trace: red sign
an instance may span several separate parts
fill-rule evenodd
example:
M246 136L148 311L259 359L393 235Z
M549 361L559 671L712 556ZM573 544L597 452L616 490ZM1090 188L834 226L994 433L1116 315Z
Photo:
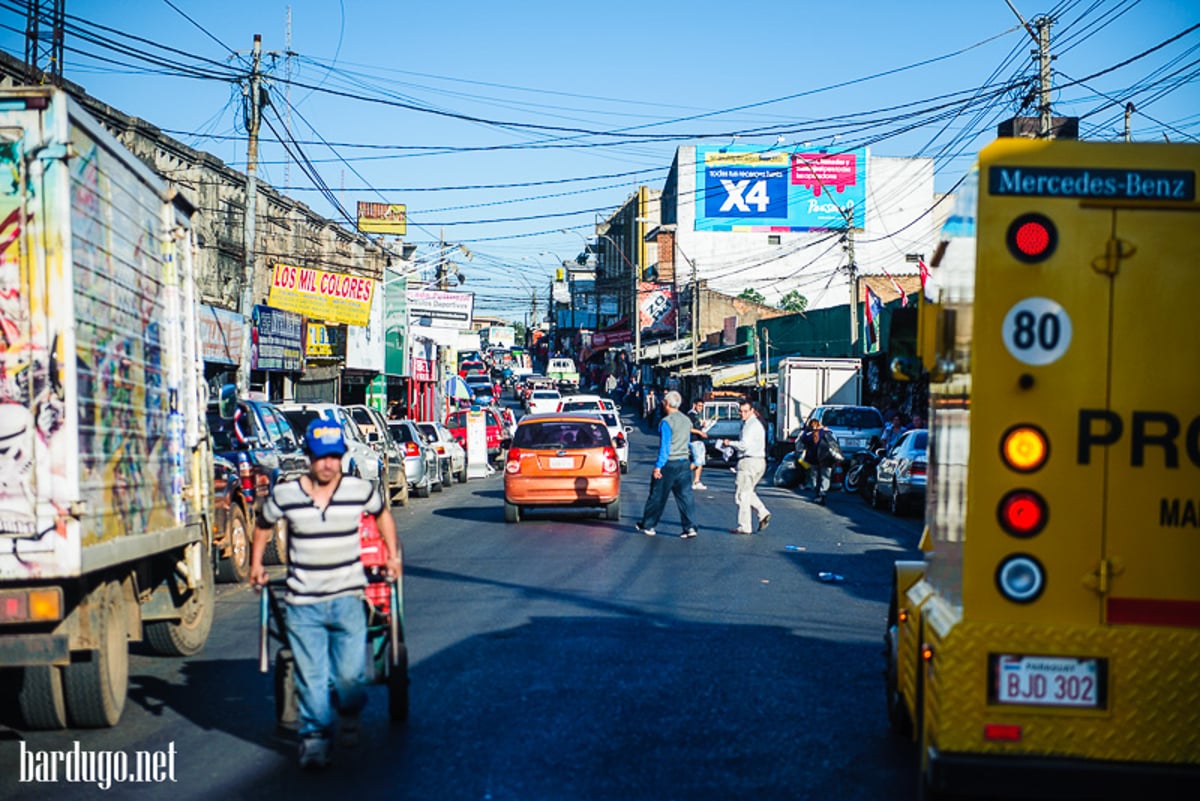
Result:
M632 342L633 338L631 330L626 329L624 330L605 332L598 332L592 335L592 348L610 347L626 343Z

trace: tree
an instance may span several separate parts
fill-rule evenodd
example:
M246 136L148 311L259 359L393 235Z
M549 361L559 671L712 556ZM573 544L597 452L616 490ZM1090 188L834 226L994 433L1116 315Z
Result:
M808 302L806 297L802 295L796 290L791 290L782 297L779 306L783 310L791 312L803 312L807 307Z
M514 338L516 343L525 343L526 339L526 327L524 323L520 321L512 321L512 325L514 329Z
M741 292L737 297L741 299L760 304L765 304L765 296L753 288L748 287Z

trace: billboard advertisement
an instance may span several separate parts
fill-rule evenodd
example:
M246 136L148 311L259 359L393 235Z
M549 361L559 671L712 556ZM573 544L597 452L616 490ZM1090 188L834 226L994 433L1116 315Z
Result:
M407 304L410 323L415 327L447 328L456 331L471 328L474 293L425 290L408 290L407 295Z
M676 326L676 317L677 311L673 285L647 282L639 282L639 306L642 331L653 333L674 333Z
M407 229L406 205L358 201L357 206L357 227L360 232L401 236L406 235Z
M696 231L793 232L846 229L848 219L855 229L865 225L865 206L867 149L860 149L839 153L762 151L750 146L710 147L699 145L696 149L696 177L697 197L695 227Z
M298 372L303 369L302 358L303 342L302 337L303 319L300 315L257 304L253 309L252 323L251 370Z
M369 324L365 326L347 325L346 334L346 355L345 364L346 368L364 370L382 373L385 367L386 359L384 335L384 312L382 303L376 303L372 305Z
M368 325L376 281L367 277L322 271L318 269L277 263L274 268L268 301L268 306L297 313L313 319L362 326Z
M242 343L243 323L242 315L228 310L203 304L200 313L200 341L202 358L206 363L234 365L239 364Z

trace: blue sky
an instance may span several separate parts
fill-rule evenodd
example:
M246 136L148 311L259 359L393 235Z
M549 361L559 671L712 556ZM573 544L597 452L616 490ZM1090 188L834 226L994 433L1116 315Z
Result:
M339 0L69 0L64 74L96 97L244 170L247 153L237 74L245 74L254 34L262 34L277 129L289 124L300 151L348 211L359 199L408 204L411 240L426 254L439 237L468 246L475 258L461 263L480 310L520 318L535 286L544 309L546 279L559 260L576 256L593 225L643 184L658 189L679 145L740 143L754 145L869 146L878 155L934 157L938 190L950 187L994 134L996 121L1015 114L1022 92L995 87L1035 73L1031 39L1004 0L806 3L765 0L746 6L700 0L578 2L387 2ZM1140 140L1198 141L1200 131L1200 29L1120 68L1116 66L1200 24L1200 3L1166 0L1012 0L1027 20L1051 14L1056 114L1082 116L1082 138L1115 140L1122 132L1124 103L1134 101L1133 137ZM259 176L335 220L340 215L277 144L263 141ZM24 56L24 0L0 0L0 48ZM293 58L284 58L289 7Z

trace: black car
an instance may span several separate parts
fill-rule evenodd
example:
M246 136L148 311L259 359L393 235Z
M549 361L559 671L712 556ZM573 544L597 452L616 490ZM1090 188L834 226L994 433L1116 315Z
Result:
M234 418L229 421L221 417L215 403L210 405L206 413L215 455L232 464L237 472L241 496L240 506L248 531L252 531L256 514L276 481L295 477L307 471L309 463L299 439L282 413L270 402L259 400L239 400ZM217 572L231 580L244 580L249 574L249 551L243 555L219 529L213 543L217 553ZM267 547L263 561L276 564L286 558L286 525L281 521Z

